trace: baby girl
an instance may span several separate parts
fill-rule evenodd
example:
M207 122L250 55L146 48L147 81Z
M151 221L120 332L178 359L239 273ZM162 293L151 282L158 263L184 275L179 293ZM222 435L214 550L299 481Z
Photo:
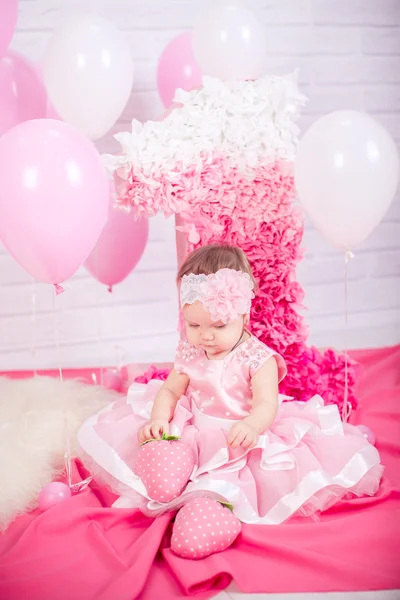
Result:
M79 433L79 441L86 454L89 468L121 496L115 505L137 507L146 514L155 516L166 511L185 510L185 506L207 496L208 503L229 503L240 530L240 522L276 526L294 515L309 515L327 509L346 494L373 495L378 489L382 471L378 452L355 427L342 423L336 404L327 406L319 396L300 402L278 395L278 383L287 375L284 358L256 338L249 330L251 304L256 288L249 262L244 253L237 247L213 245L200 248L191 253L181 267L177 278L186 337L179 342L173 369L165 382L151 381L148 385L133 383L126 398L122 398L84 424ZM181 493L171 501L161 502L152 498L135 466L143 443L175 435L192 450L193 468Z

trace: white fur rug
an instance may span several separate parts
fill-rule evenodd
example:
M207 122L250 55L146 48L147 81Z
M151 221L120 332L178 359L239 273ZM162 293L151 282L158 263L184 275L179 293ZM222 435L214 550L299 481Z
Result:
M70 434L72 456L78 455L76 444L76 433L82 422L87 418L115 399L116 394L104 388L85 384L75 381L62 382L57 379L44 377L22 380L13 380L0 376L0 480L1 484L0 501L0 530L4 530L16 516L35 507L38 495L42 487L53 480L64 469L64 455L66 450L64 406L67 412L68 427Z

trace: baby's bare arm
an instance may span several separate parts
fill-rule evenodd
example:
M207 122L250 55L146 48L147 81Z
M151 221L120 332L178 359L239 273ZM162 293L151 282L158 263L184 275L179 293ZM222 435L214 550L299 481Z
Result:
M255 428L259 434L265 432L272 424L276 416L278 409L278 367L275 358L270 358L252 378L253 404L250 415L243 420Z
M189 383L189 379L187 375L178 373L173 369L155 397L150 419L138 432L138 439L140 444L152 438L158 439L164 435L169 435L169 423L173 416L177 402L181 396L185 393Z
M189 377L185 374L178 373L175 369L173 369L157 394L152 408L151 417L152 420L165 420L169 422L172 419L177 402L181 396L185 394L189 383Z
M230 430L227 437L228 444L233 448L240 446L246 449L255 445L259 435L265 432L272 424L276 416L278 408L278 371L276 360L271 357L252 378L253 400L251 414L233 425Z

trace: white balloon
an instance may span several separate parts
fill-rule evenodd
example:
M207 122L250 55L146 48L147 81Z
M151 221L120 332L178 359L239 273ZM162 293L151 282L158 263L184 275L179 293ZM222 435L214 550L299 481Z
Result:
M358 111L349 110L333 112L317 120L308 130L300 142L295 163L295 181L299 199L305 207L317 229L334 245L348 251L365 240L382 219L387 211L395 195L399 182L399 154L393 139L384 127L369 115Z
M92 15L85 15L68 22L54 33L47 47L43 63L44 80L51 103L62 119L78 128L93 140L99 139L110 130L120 116L130 96L133 84L134 68L129 46L125 38L115 25L100 17Z
M266 33L255 13L240 0L214 0L203 13L193 31L193 50L197 61L204 75L215 77L223 80L236 79L244 80L257 78L263 73L266 51Z

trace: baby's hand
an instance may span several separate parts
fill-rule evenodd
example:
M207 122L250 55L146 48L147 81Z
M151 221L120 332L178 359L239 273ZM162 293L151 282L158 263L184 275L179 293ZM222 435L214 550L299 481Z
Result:
M255 445L258 439L258 433L255 428L250 425L244 421L240 421L232 426L228 434L227 439L228 444L233 448L236 448L240 446L245 449Z
M148 423L141 428L138 433L138 439L140 444L141 444L150 439L160 439L164 434L169 435L169 423L167 420L157 419L151 419Z

